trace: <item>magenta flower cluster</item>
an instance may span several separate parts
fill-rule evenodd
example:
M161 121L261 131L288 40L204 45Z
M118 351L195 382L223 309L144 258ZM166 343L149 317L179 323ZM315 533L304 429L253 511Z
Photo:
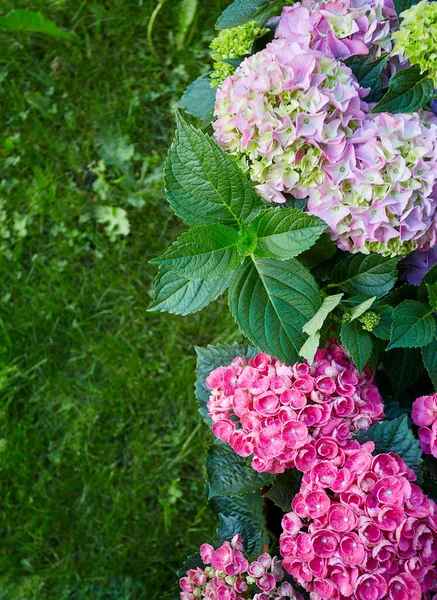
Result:
M214 131L217 142L239 161L240 165L257 184L256 188L259 194L269 201L285 202L284 194L289 193L299 198L307 197L309 189L322 185L324 176L320 168L320 163L335 164L342 155L346 147L346 141L363 120L367 106L362 100L367 91L360 88L350 69L339 62L317 51L302 48L298 43L281 40L275 40L262 51L245 59L232 76L225 80L216 97Z
M419 438L422 451L427 454L430 454L437 458L437 393L434 394L417 398L413 404L412 411L412 419L415 424L419 426Z
M180 579L179 584L182 591L180 595L181 600L196 600L204 598L210 600L245 600L249 598L253 600L302 600L302 596L295 591L289 582L283 581L284 575L280 560L276 557L272 557L267 553L263 554L250 564L244 555L241 535L236 535L230 543L226 541L216 551L210 544L203 544L200 548L200 554L204 565L209 565L204 568L191 569Z
M275 37L298 43L305 48L311 48L322 52L329 57L344 59L352 56L369 54L374 58L379 57L382 52L391 52L393 45L391 34L392 24L397 22L397 15L391 0L370 0L369 2L357 0L336 0L323 2L298 2L291 6L283 9Z
M417 248L426 249L436 244L437 220L437 125L433 122L434 117L425 113L391 115L383 113L372 118L368 117L350 138L343 156L333 165L321 165L325 176L322 184L310 192L308 211L324 219L332 231L332 238L342 250L350 251L367 249L389 255L405 254Z
M437 559L437 505L415 485L416 475L396 454L383 454L373 457L374 442L368 442L359 448L350 452L346 451L344 463L339 465L330 460L320 463L303 477L300 491L292 500L292 511L284 517L280 545L284 568L309 592L312 600L420 600L430 592L437 590L437 572L434 564Z
M220 367L211 372L206 381L211 393L207 406L213 425L212 429L215 436L230 445L238 455L245 457L253 455L252 466L256 471L278 473L294 467L305 473L321 461L329 460L336 464L341 464L352 432L363 429L384 418L382 398L374 382L374 376L367 366L361 376L344 349L334 340L330 340L324 349L318 349L311 367L305 362L288 366L265 354L261 353L248 361L242 357L235 358L231 365Z

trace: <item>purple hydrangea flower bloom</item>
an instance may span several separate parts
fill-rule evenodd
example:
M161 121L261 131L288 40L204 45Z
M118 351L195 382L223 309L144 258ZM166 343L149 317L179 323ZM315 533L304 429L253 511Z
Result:
M433 247L426 251L422 251L418 250L409 255L399 263L399 266L406 268L406 269L401 278L411 284L419 286L423 278L433 266L437 264L437 247Z

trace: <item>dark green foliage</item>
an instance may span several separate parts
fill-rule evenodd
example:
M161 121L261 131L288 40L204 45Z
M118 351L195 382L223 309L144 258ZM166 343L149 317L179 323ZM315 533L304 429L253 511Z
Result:
M291 510L291 503L295 495L299 492L302 476L302 475L297 469L293 468L294 469L286 469L285 472L276 476L273 486L265 495L266 497L270 499L287 513Z
M259 473L252 468L250 459L245 459L237 455L233 449L227 444L217 441L209 449L206 462L207 476L208 497L212 498L216 496L234 496L256 491L273 482L274 475L267 473Z
M264 501L262 496L258 493L249 493L241 496L231 497L214 497L211 501L212 506L219 516L220 525L217 531L217 542L220 544L227 540L230 541L234 535L241 534L243 538L243 543L246 551L249 557L254 558L258 557L263 551L264 545L268 543L269 539L263 510L264 508Z
M417 438L415 438L410 426L408 416L404 415L395 419L386 421L373 425L367 430L362 430L356 434L356 438L361 443L371 440L375 443L375 454L392 452L396 453L404 460L407 465L415 471L417 475L421 475L422 453Z
M378 104L370 111L374 113L382 112L399 113L406 113L418 111L428 105L433 95L434 89L434 84L432 79L428 77L426 73L421 74L419 67L415 66L398 71L390 78L388 91Z
M211 86L210 72L199 77L192 83L188 86L182 97L176 106L186 111L187 113L200 118L204 126L208 125L212 120L216 94L216 89Z
M410 348L399 348L383 353L382 360L385 372L386 372L390 381L393 391L395 397L411 385L419 380L423 372L423 364L420 349Z
M377 254L363 255L365 254L355 254L348 257L337 264L332 272L332 278L335 284L343 290L351 294L361 294L368 297L375 297L380 298L389 292L395 284L397 276L397 271L396 266L399 258L387 258Z

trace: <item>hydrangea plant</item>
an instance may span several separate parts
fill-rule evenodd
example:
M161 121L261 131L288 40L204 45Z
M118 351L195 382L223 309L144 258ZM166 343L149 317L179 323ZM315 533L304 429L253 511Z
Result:
M205 465L207 498L219 522L215 539L190 556L180 572L178 594L182 600L281 600L287 598L318 600L430 600L437 592L437 264L436 254L437 192L437 133L435 83L435 4L408 0L305 0L301 3L270 0L234 0L217 20L218 35L212 44L214 69L191 84L178 105L188 116L177 113L177 130L164 170L168 203L187 228L163 255L152 260L158 267L155 298L150 308L183 316L199 311L226 292L241 344L219 344L198 349L196 393L200 414L212 434Z

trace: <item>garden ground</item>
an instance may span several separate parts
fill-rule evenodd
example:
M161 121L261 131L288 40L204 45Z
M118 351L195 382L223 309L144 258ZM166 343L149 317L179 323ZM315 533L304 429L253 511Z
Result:
M221 302L188 319L147 312L155 270L147 261L162 252L182 227L165 202L161 171L174 127L172 107L187 84L206 68L213 21L226 3L222 0L201 0L192 37L177 45L179 1L166 1L156 19L152 34L154 53L147 38L147 28L155 3L148 0L72 1L22 0L19 7L40 11L80 38L79 44L33 34L0 32L0 87L2 130L0 144L0 329L1 333L0 478L2 497L0 504L0 600L156 599L170 591L175 571L184 557L213 535L215 523L205 504L202 462L209 435L197 413L193 390L195 360L193 346L233 339L236 333ZM102 206L125 209L131 232L127 237L114 235L109 222L102 222ZM0 15L18 7L16 0L0 0Z

